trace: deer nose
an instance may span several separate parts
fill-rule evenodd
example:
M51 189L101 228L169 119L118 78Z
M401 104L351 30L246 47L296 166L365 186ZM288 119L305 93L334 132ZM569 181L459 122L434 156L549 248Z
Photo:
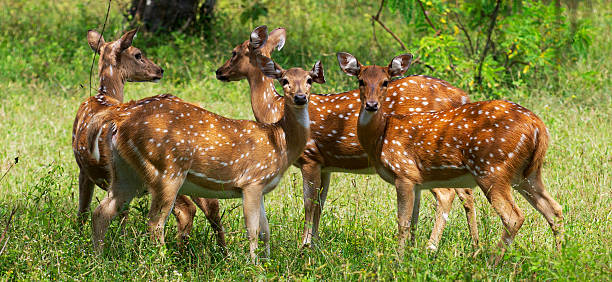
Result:
M217 69L215 73L218 77L221 73L220 69Z
M374 101L368 101L367 103L366 101L365 109L368 111L377 111L378 109L378 102Z
M303 105L307 103L307 99L305 94L296 94L294 97L294 103L297 105Z
M163 76L164 70L163 68L159 68L158 73L161 77L162 74Z

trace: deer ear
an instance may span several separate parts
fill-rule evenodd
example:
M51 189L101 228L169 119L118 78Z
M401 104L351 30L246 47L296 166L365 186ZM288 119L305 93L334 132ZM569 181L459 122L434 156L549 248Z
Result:
M137 32L137 29L135 29L125 33L120 39L120 49L117 51L122 52L128 48L132 45L133 38L134 38Z
M275 29L269 33L267 42L265 44L268 46L270 46L269 50L273 50L275 48L280 51L283 47L285 43L286 37L286 30L283 28L277 28Z
M323 67L320 61L317 61L310 72L310 75L313 81L320 84L324 84L325 82Z
M337 53L337 58L341 69L346 73L351 76L358 76L360 72L361 68L361 65L356 58L352 55L348 53L344 52L341 52Z
M265 24L254 29L250 36L250 47L253 49L258 49L262 47L266 42L268 38L267 30L267 26Z
M93 51L99 54L100 52L100 48L105 44L105 40L101 34L94 30L89 30L87 34L87 38L89 46L90 46Z
M279 79L281 78L284 71L282 68L268 57L262 55L258 55L257 58L257 64L258 66L265 76L275 79Z
M398 76L399 76L405 73L411 65L412 55L412 54L407 53L409 54L403 54L396 57L391 61L388 67L388 72L391 77Z

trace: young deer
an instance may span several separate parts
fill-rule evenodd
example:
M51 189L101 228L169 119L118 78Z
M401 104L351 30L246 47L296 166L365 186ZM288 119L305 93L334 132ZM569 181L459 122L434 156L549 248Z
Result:
M163 75L163 69L145 57L139 49L132 46L132 41L136 33L136 30L129 31L116 41L106 42L98 32L90 30L87 35L88 42L93 51L100 54L99 67L100 87L96 96L88 98L79 108L73 125L72 142L74 155L80 170L79 177L79 218L83 223L92 199L94 184L107 191L110 180L109 160L110 156L110 150L106 137L109 131L107 126L98 127L92 126L90 121L93 116L123 103L123 89L126 81L144 82L160 80ZM196 207L186 196L181 196L177 201L174 211L176 218L180 237L186 237L190 232ZM221 248L225 246L224 235L220 220L218 200L212 199L193 198L206 215L217 236L217 241ZM86 136L94 133L99 137L90 144L86 141ZM88 149L91 145L94 149L91 153ZM123 216L128 216L126 211Z
M554 233L558 248L561 247L563 228L561 207L546 191L542 181L541 170L548 143L547 129L542 121L533 113L517 104L505 101L490 101L469 103L450 110L404 114L384 114L381 106L389 91L388 85L391 78L403 74L409 66L412 55L408 54L395 57L387 67L373 66L363 66L349 53L338 54L341 67L347 74L358 77L361 103L359 118L358 135L360 142L373 162L378 174L386 181L396 185L398 208L399 252L402 256L406 238L413 236L408 229L418 223L410 221L410 215L418 214L420 190L435 187L468 187L478 184L502 220L504 227L501 241L498 245L500 252L495 264L502 258L506 248L513 240L524 220L523 214L512 199L511 188L515 188L546 218Z
M265 74L281 81L285 89L283 116L276 123L262 123L246 120L233 120L212 113L170 95L163 95L126 103L100 115L92 122L98 126L106 124L114 131L108 137L112 152L112 180L108 195L93 213L93 236L96 249L101 250L104 235L112 218L116 215L119 208L128 204L133 197L148 190L152 197L149 219L149 229L153 236L163 243L164 239L163 230L167 216L178 194L220 198L242 198L250 249L251 258L256 261L257 237L258 232L265 244L265 254L269 255L269 228L263 204L263 195L273 190L286 170L304 150L310 131L309 126L308 101L312 82L324 83L323 67L318 61L310 72L297 68L284 70L268 58L261 56L259 64ZM94 134L89 134L89 140L97 138Z
M319 222L329 186L331 172L373 173L372 166L357 139L358 89L342 93L326 95L315 94L311 95L312 102L309 107L312 130L311 137L304 152L294 165L301 169L303 178L305 221L303 236L303 247L311 246L312 236L317 236ZM251 33L250 39L234 48L230 59L217 70L217 78L223 81L248 80L251 90L251 104L256 119L260 122L273 122L278 120L283 112L282 97L276 93L272 80L264 76L257 66L255 59L259 54L269 57L275 47L280 50L284 44L286 33L282 28L273 30L268 37L266 26L260 26ZM408 113L414 111L426 111L447 109L461 105L469 101L467 95L462 91L441 80L422 76L411 76L390 82L389 88L394 90L394 94L385 100L383 108L386 112ZM428 246L433 249L437 247L455 196L456 191L463 202L474 246L479 242L471 189L432 189L437 202L436 219Z

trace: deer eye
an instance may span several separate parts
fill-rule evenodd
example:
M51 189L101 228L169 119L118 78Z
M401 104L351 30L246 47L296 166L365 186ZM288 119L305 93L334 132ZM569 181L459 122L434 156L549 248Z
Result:
M383 87L387 87L389 83L389 81L384 81L382 84Z
M307 81L308 84L311 85L313 81L312 82L312 78L308 78Z
M137 53L136 55L135 53L135 57L138 61L139 60L142 58L142 54L141 53Z
M287 79L281 79L280 82L283 87L287 85L289 83Z
M365 86L364 81L360 79L359 81L359 85L360 87Z
M232 52L232 57L235 57L237 54L237 52L235 51Z

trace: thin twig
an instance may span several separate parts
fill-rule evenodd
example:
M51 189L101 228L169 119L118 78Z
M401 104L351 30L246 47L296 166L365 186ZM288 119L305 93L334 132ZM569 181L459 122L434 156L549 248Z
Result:
M372 20L377 22L398 42L403 50L408 50L405 45L400 38L387 27L380 19L380 15L382 11L382 9L384 5L385 0L381 0L381 4L378 11L376 15L371 17Z
M415 58L417 59L412 60L412 64L421 64L423 65L429 69L433 72L435 72L435 68L423 62L420 58Z
M376 34L375 23L374 19L372 19L372 25L373 39L379 49L381 49L381 47L377 40ZM381 4L375 17L377 19L379 19L384 5L385 0L381 0Z
M469 45L468 44L470 53L472 55L474 54L474 50L472 41L467 30L463 24L462 23L459 16L456 12L453 12L454 15L457 20L458 26L459 24L459 29L462 30L468 41Z
M429 18L423 5L421 1L419 0L417 0L418 3L420 7L427 22L430 26L435 32L435 35L436 37L440 35L440 30L436 29L435 27Z
M494 28L498 13L500 5L501 5L501 0L497 0L495 8L491 16L491 19L488 31L487 32L487 39L485 47L480 57L479 67L478 72L476 79L478 85L481 85L482 81L481 72L482 72L482 68L486 55L490 45L491 45L491 35Z
M11 213L5 227L1 236L0 237L0 243L3 241L8 231L11 222L13 217L17 210L16 206L11 212ZM0 249L0 254L1 256L8 242L8 236L1 250Z
M373 16L372 15L372 19L380 24L383 29L384 29L400 44L402 49L407 50L408 50L405 45L398 36L393 33L385 24L378 19Z
M113 0L109 0L106 14L102 30L96 44L96 52L94 52L94 54L91 65L90 69L89 78L89 96L91 96L92 82L92 74L95 61L97 53L100 51L100 41L103 36L103 32L104 32L108 17L110 11L111 1Z
M0 183L3 180L8 173L14 166L15 165L17 164L19 160L19 156L14 159L14 164L13 162L10 166L0 179Z

